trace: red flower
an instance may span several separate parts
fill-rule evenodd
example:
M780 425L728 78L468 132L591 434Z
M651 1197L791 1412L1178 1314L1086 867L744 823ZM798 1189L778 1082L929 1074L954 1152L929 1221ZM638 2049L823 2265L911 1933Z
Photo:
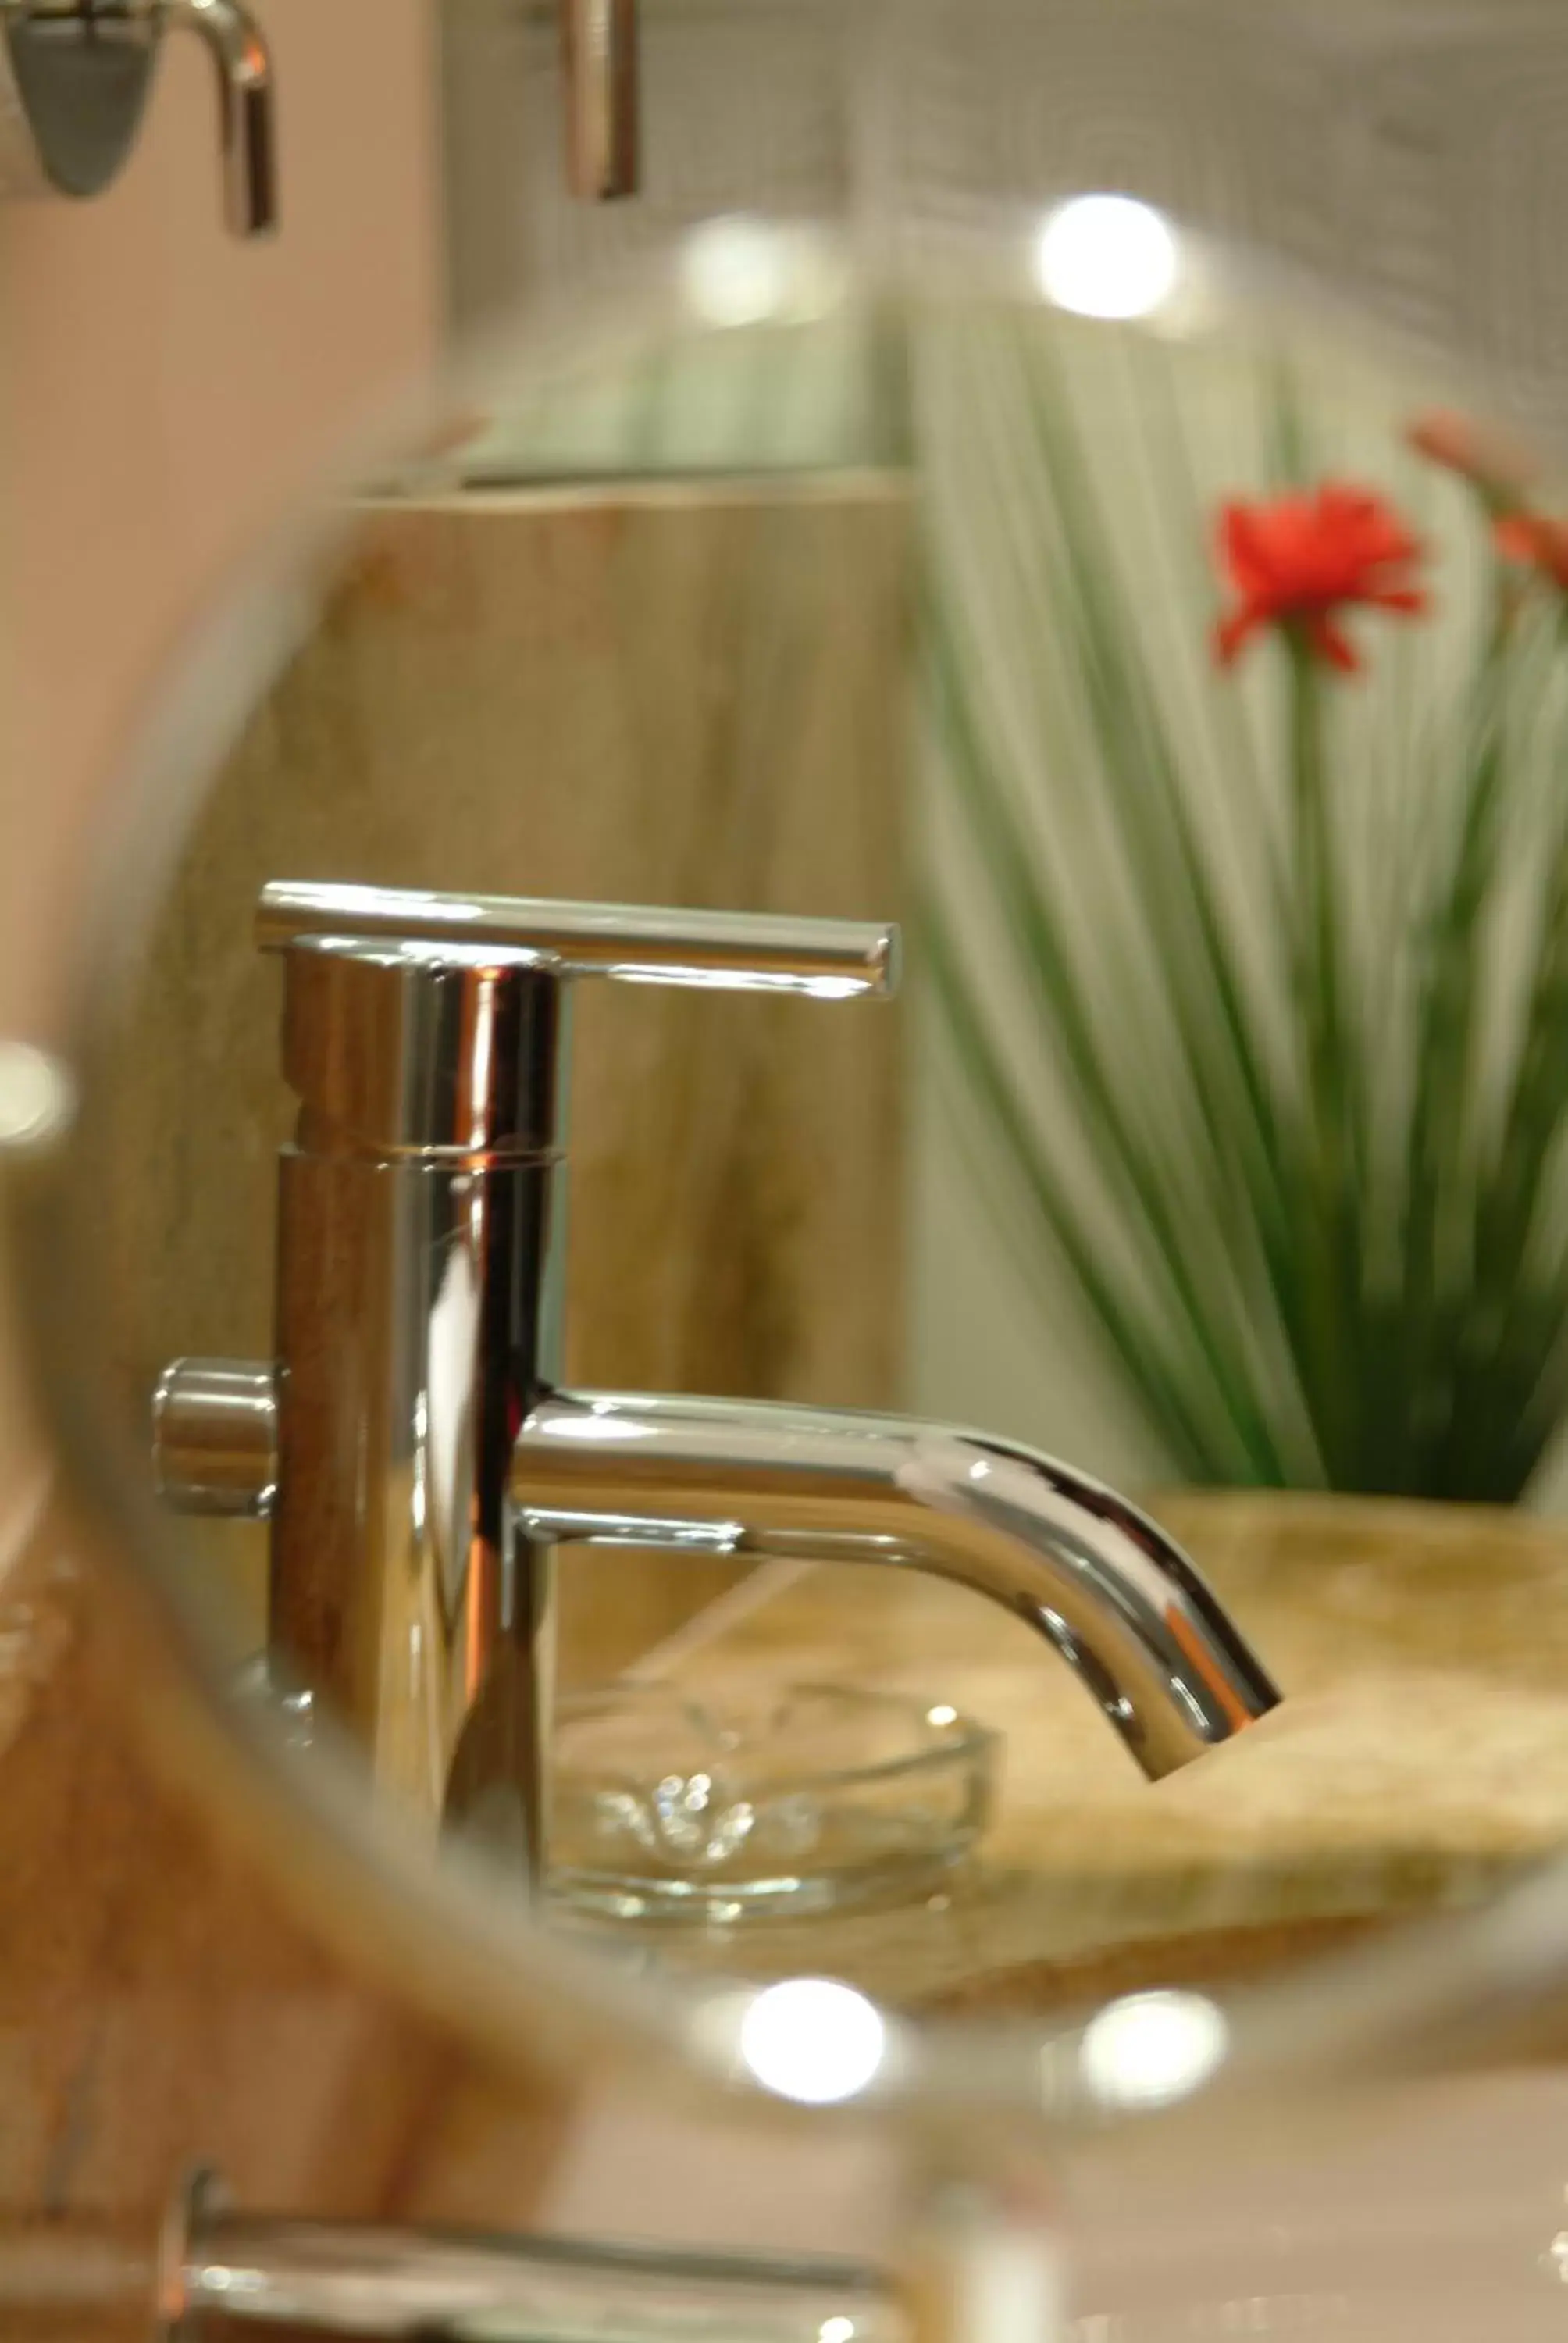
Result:
M1416 417L1404 435L1411 448L1473 485L1494 510L1504 510L1516 504L1535 478L1537 468L1527 455L1504 437L1479 426L1460 412L1438 408Z
M1344 672L1361 665L1355 648L1336 616L1350 604L1375 607L1411 615L1424 610L1427 598L1411 579L1411 567L1422 558L1422 548L1384 501L1370 490L1327 482L1313 492L1292 492L1261 504L1229 503L1221 512L1219 553L1241 599L1215 628L1216 655L1228 666L1258 628L1280 624L1297 631L1316 653Z
M1493 523L1493 534L1498 551L1507 561L1531 568L1568 593L1568 522L1521 511L1502 517Z

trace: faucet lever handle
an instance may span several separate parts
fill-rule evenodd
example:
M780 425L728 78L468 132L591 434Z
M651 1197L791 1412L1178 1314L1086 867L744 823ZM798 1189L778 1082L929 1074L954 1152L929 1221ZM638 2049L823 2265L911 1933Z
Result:
M889 996L898 988L900 930L889 924L722 911L597 904L298 881L275 881L264 887L257 909L256 940L262 950L286 950L299 944L424 944L452 949L455 960L471 961L476 955L535 956L546 973L729 990L779 990L826 999Z

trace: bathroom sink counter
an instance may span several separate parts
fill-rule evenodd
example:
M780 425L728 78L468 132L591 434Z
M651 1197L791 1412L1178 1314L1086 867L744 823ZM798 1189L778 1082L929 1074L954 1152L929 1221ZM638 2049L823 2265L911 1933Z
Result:
M775 1675L780 1683L843 1681L954 1704L1003 1735L997 1810L978 1857L926 1905L743 1932L700 1949L704 1963L762 1972L826 1966L895 2000L958 1996L976 2006L1023 1963L1082 1986L1099 1948L1217 1930L1215 1968L1240 1975L1344 1933L1337 1925L1462 1904L1568 1839L1568 1532L1524 1514L1316 1497L1179 1493L1148 1508L1188 1546L1287 1694L1280 1711L1198 1763L1151 1786L1071 1674L1001 1612L960 1589L915 1574L774 1565L653 1661L658 1673L680 1677ZM680 1957L699 1953L682 1931Z

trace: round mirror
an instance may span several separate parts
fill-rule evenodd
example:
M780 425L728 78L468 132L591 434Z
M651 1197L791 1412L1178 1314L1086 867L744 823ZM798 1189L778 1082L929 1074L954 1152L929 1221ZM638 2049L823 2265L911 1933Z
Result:
M1236 190L1070 136L1064 90L1102 65L1101 13L984 10L948 126L922 110L955 55L949 11L889 10L854 122L856 203L746 179L593 216L534 186L535 319L354 480L320 539L236 604L153 740L95 896L77 1097L54 1144L28 1272L75 1460L139 1534L217 1692L270 1757L416 1854L431 1899L488 1882L527 1974L542 1939L568 1948L578 1976L763 1982L729 2047L758 2083L805 2101L854 2097L883 2061L880 2016L1040 2020L1158 1987L1189 1994L1181 2041L1142 2036L1080 2070L1109 2105L1178 2097L1218 2059L1211 1998L1495 1890L1568 1840L1568 1535L1559 1523L1568 1262L1563 1217L1568 544L1557 447L1560 337L1507 331L1542 287L1480 282L1503 204L1459 134L1483 47L1457 42L1407 89L1393 32L1363 67L1363 203L1440 149L1469 228L1444 289L1295 236L1254 53L1227 10L1181 11L1215 123L1252 90ZM802 10L775 64L673 8L648 27L650 115L691 86L732 139L731 79L786 127L847 35ZM1164 71L1171 12L1118 10L1118 69L1191 127ZM1316 63L1351 77L1364 34L1348 16ZM54 1114L18 1061L14 1127Z

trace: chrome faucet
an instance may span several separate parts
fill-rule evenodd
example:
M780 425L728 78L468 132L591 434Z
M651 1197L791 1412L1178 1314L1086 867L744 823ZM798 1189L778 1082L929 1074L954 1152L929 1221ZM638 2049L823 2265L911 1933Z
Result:
M29 133L26 192L52 190L78 198L98 196L117 177L138 135L156 64L166 32L190 31L204 43L216 70L225 215L232 233L247 238L268 236L277 224L274 69L271 50L260 24L243 0L0 0L0 109L10 96Z
M282 883L263 890L257 940L285 958L284 1071L300 1102L297 1138L281 1158L275 1364L181 1360L164 1374L155 1402L155 1445L161 1493L184 1509L270 1516L270 1644L364 1745L376 1775L439 1822L503 1845L528 1876L542 1867L548 1766L552 1550L565 1542L754 1555L794 1554L923 1570L963 1584L1014 1612L1069 1661L1149 1775L1167 1774L1258 1718L1279 1694L1181 1549L1121 1499L1060 1463L986 1435L900 1419L769 1403L560 1391L567 1025L573 979L797 992L826 1001L889 994L897 983L898 932L879 926Z

